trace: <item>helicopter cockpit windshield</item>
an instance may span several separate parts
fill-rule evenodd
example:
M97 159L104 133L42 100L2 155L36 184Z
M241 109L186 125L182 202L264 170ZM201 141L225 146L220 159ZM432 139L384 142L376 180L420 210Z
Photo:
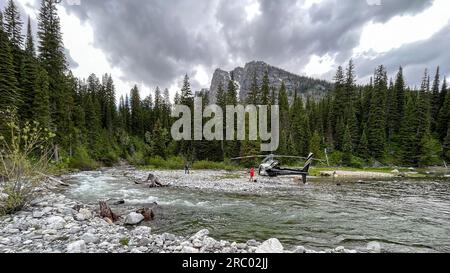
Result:
M264 158L262 162L261 161L262 164L269 163L269 162L274 160L274 156L273 155L269 155L265 158Z

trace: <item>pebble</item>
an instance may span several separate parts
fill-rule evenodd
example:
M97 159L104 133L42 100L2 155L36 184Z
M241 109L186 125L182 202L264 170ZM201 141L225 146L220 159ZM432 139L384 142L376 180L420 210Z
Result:
M41 218L43 217L45 213L41 211L34 211L32 215L33 215L33 218Z

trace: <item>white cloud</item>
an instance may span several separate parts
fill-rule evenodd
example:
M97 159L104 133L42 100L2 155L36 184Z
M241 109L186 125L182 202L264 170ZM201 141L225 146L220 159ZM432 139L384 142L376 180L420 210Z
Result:
M245 9L247 17L246 16L247 21L251 21L257 16L261 15L260 6L259 2L255 0L252 1L252 2L245 7Z
M331 70L333 69L334 62L334 58L327 54L324 56L320 57L316 55L311 56L310 59L309 63L306 65L302 71L305 74L309 76L320 77L320 76L325 74Z
M385 52L398 47L404 44L426 39L430 38L433 34L437 32L447 25L450 18L450 1L446 0L436 0L431 7L423 12L414 16L409 15L405 16L397 16L385 23L370 23L364 28L361 36L360 45L354 49L354 54L361 54L368 51Z
M63 35L64 45L69 49L71 57L80 65L72 70L73 74L77 77L82 78L87 78L90 74L95 73L100 79L103 74L107 73L112 75L116 89L116 98L119 99L121 95L129 94L129 92L136 83L130 82L125 78L124 74L119 68L115 67L108 61L106 56L102 50L94 46L94 33L92 27L87 23L83 23L75 15L67 13L64 7L60 7L58 10L61 21L61 28ZM151 89L142 83L137 83L143 97L147 96Z

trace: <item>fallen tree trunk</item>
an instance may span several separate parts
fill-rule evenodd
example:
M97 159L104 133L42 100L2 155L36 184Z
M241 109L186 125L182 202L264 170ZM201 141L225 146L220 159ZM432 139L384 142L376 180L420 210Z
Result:
M112 222L114 222L118 220L119 216L112 212L111 208L108 205L105 201L101 201L99 202L100 210L100 215L102 218L106 218L110 220Z
M60 180L53 177L40 172L37 172L38 174L43 176L52 181L59 184L59 185L67 187L70 186L69 184L65 183Z

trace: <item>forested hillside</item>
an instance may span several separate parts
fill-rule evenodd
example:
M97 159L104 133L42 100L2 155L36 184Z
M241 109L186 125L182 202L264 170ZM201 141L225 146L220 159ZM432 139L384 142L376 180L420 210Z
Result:
M97 76L92 74L86 80L75 78L68 68L65 58L59 18L56 13L57 5L54 0L42 0L38 23L37 37L33 37L30 22L22 22L19 12L13 0L9 0L6 9L0 13L0 109L15 108L21 121L36 121L56 134L52 144L55 162L64 166L79 168L90 168L99 164L110 165L123 158L135 164L149 164L158 158L189 161L202 160L221 161L231 157L259 153L259 143L247 141L188 141L174 142L170 135L170 127L174 120L170 116L172 106L167 89L156 88L153 95L142 98L136 85L130 92L129 96L116 98L113 79L108 74ZM217 104L221 106L240 103L259 104L278 104L280 108L280 146L277 153L291 155L306 155L310 150L323 159L325 147L329 153L331 164L361 166L378 162L385 164L414 166L439 165L450 158L450 96L447 91L445 78L441 79L439 69L431 74L425 70L420 90L413 90L408 87L401 68L393 79L388 78L385 67L377 67L372 80L363 86L355 84L355 65L350 61L346 68L339 67L334 80L334 90L320 100L306 99L296 95L290 104L284 83L274 95L266 75L260 82L255 78L245 101L238 101L237 88L233 82L220 84L217 91ZM174 102L192 106L194 93L190 87L189 78L186 74L182 88L176 95ZM203 93L205 104L208 93ZM0 126L4 127L3 117Z

